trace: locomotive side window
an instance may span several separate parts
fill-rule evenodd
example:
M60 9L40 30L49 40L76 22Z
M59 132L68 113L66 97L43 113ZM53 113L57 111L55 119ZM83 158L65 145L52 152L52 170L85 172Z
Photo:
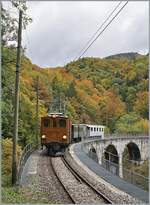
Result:
M64 119L59 119L59 127L66 127L66 120Z
M44 127L48 128L50 125L50 120L48 119L44 119Z

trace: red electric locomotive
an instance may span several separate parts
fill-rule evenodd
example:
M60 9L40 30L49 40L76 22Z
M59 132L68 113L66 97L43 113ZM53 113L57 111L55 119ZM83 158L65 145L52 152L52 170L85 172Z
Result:
M71 142L71 130L72 124L70 119L66 116L60 113L52 113L42 118L41 119L41 144L42 146L45 145L48 151L48 154L52 156L62 155L64 153L65 149Z

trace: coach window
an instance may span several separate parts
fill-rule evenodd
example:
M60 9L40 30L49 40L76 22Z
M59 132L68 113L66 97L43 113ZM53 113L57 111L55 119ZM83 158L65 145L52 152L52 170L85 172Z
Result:
M48 128L50 125L50 120L48 119L44 119L44 127Z
M91 127L91 131L93 131L93 127Z
M59 127L66 127L66 120L64 119L59 119Z
M99 128L99 131L101 131L101 128Z
M94 131L96 131L96 128L94 126Z
M97 130L98 132L98 128L97 126Z

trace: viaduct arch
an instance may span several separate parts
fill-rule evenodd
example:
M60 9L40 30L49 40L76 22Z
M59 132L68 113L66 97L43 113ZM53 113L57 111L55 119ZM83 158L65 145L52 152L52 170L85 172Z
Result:
M114 167L115 170L121 178L122 176L123 178L122 163L123 154L126 147L128 149L129 157L130 160L134 160L135 162L139 162L147 159L148 157L148 141L149 137L145 136L147 137L134 137L110 138L99 140L92 140L87 142L83 142L84 150L96 161L100 164L102 164L104 158L107 160L117 165L118 163L118 167Z

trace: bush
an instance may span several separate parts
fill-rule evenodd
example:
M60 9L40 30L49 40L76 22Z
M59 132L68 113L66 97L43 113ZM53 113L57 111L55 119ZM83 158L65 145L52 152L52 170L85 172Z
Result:
M15 187L14 188L10 187L4 187L6 188L2 188L2 202L5 203L23 203L27 200L25 200L25 196L23 196L19 189Z
M7 138L2 140L2 185L5 186L9 185L11 182L12 165L12 145L13 147L12 139ZM21 152L21 147L19 146L17 146L17 164L18 164L22 151Z

